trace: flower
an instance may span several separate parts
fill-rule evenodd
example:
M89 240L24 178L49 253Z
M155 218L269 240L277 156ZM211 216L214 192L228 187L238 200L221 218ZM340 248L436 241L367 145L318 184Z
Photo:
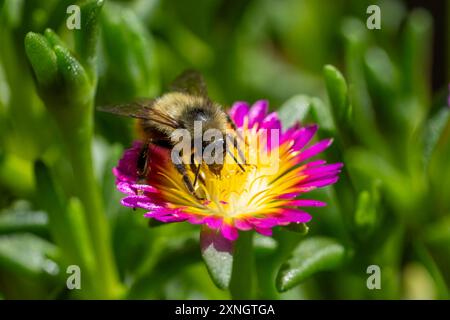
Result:
M245 171L240 170L236 163L226 161L219 177L207 170L201 169L202 183L197 183L197 188L204 196L204 200L200 200L190 193L182 182L181 176L176 170L170 160L170 153L166 150L152 146L150 152L150 168L146 184L137 184L136 165L142 143L137 141L125 153L117 167L113 169L118 190L128 195L120 201L124 206L142 208L148 211L144 216L164 222L173 222L186 221L193 224L203 224L214 230L219 230L226 239L233 241L238 238L238 230L245 231L253 229L258 233L268 236L272 235L272 227L283 226L293 223L305 223L311 220L311 215L298 207L324 207L324 202L297 197L314 189L327 186L337 182L342 163L328 164L324 160L306 161L323 151L331 145L333 139L326 139L307 147L318 129L317 125L300 126L296 125L283 131L277 113L268 113L268 101L260 100L250 108L246 102L236 102L228 113L249 145L249 151L245 155L259 153L270 155L265 162L259 158L246 166ZM263 140L267 143L254 144L263 134L266 129L280 131L278 143L269 139ZM189 169L189 175L194 178L194 173Z

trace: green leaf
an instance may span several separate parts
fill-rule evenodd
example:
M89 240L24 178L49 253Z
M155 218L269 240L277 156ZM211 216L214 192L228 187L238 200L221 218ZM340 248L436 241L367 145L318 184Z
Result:
M263 236L258 234L255 234L253 240L253 244L255 255L260 256L267 256L273 254L278 248L278 244L276 240L272 237Z
M30 32L25 36L25 50L32 67L36 76L38 84L44 88L48 87L55 84L57 80L58 68L56 55L47 39L42 35Z
M343 263L345 256L345 248L340 243L333 239L322 237L313 237L302 241L296 248L290 258L282 264L278 273L276 283L277 289L281 292L286 291L299 284L311 276L322 271L332 270L338 267Z
M165 247L161 250L157 247L155 247L158 252L150 257L152 261L144 261L136 272L134 281L130 286L127 299L141 299L148 298L150 293L161 288L171 279L176 275L180 273L180 267L185 268L193 264L197 264L201 262L201 258L199 248L198 235L193 235L179 234L178 237L171 237L168 239L161 239L160 242ZM140 272L145 270L145 274L139 274Z
M8 209L0 211L0 234L19 232L33 232L41 234L46 232L48 225L48 217L46 213L42 211L33 211L30 209L24 209L24 210L12 208L13 209Z
M14 28L20 26L22 22L23 11L25 2L24 0L5 0L0 2L0 21L6 26Z
M25 50L34 72L36 76L40 94L44 101L46 106L57 111L63 106L87 106L89 101L93 98L94 86L90 80L83 65L74 57L55 33L48 28L45 32L45 36L31 32L28 33L25 38ZM76 114L67 117L73 118L77 115L88 112L85 110L76 110ZM59 121L64 120L60 118Z
M335 127L332 115L329 109L320 98L312 97L311 100L311 114L312 120L318 124L321 131L326 131L328 135L334 135Z
M330 65L326 65L324 68L324 74L326 86L331 105L334 117L337 123L345 122L349 120L350 113L351 109L349 104L348 93L348 89L347 84L342 74L334 66Z
M450 250L450 215L447 214L446 216L424 227L424 238L427 244L437 246L447 246Z
M406 92L412 96L418 98L423 108L427 108L430 89L429 71L431 51L432 27L433 23L430 13L423 9L416 9L408 16L403 37L403 55L401 60L402 64L402 83Z
M34 168L36 183L36 189L40 191L40 195L37 199L37 203L48 212L50 232L57 245L62 249L63 253L68 253L72 252L72 245L70 235L67 231L68 229L67 220L65 216L65 210L60 190L56 186L53 180L50 172L47 166L41 161L36 161Z
M309 227L305 224L307 223L291 223L283 228L285 228L287 230L298 233L302 235L304 235L308 234L309 230Z
M92 99L92 86L84 68L78 60L70 53L68 49L60 45L55 45L54 50L57 57L59 71L62 76L66 93L77 100L76 104L85 104Z
M126 101L137 97L154 96L159 90L159 78L157 74L157 64L152 35L146 29L142 22L133 11L110 2L106 5L101 19L102 29L102 61L104 65L99 74L99 96L103 99L99 103L115 103L119 101Z
M445 127L450 118L450 109L447 107L443 107L438 113L428 120L424 134L425 145L424 146L424 158L426 163L428 164L441 136L443 135Z
M88 227L85 218L84 208L83 208L82 204L78 198L71 198L69 201L67 211L67 217L69 229L66 231L72 233L72 242L74 249L73 255L77 261L71 261L71 263L79 263L86 271L90 273L94 271L95 257L89 235Z
M74 29L76 51L89 71L91 78L95 75L94 72L95 62L97 47L97 42L99 30L98 23L100 12L104 2L103 0L93 0L84 2L81 6L81 29Z
M311 106L311 100L309 96L303 95L296 95L288 100L282 105L278 111L278 114L283 125L286 128L290 127L299 121L302 122L306 118L309 113Z
M233 263L233 244L222 236L220 232L203 227L201 231L200 238L201 252L209 273L214 283L221 289L227 289L229 286L231 278Z
M13 235L6 235L0 236L0 267L3 267L15 273L33 277L38 277L42 275L55 275L59 273L59 268L55 261L52 258L58 257L58 249L52 244L43 239L31 234L15 234Z
M381 181L375 180L372 187L371 191L364 190L359 194L356 206L356 210L354 220L355 225L360 232L361 236L368 236L373 230L378 220L378 207L380 195L380 191Z

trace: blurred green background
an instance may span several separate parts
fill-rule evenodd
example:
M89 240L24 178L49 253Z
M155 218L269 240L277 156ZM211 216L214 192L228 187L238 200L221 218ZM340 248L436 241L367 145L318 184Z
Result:
M197 69L205 75L211 97L226 107L239 100L269 99L272 110L278 110L285 127L297 121L320 123L319 137L335 137L335 144L324 154L328 160L346 163L339 183L311 195L329 202L328 207L310 210L314 217L306 234L277 229L273 238L254 236L254 298L285 299L449 299L450 275L450 119L447 99L450 79L450 1L386 1L240 0L175 0L81 1L81 30L69 30L66 25L67 7L76 1L0 0L0 299L79 299L102 298L156 299L224 299L240 296L215 287L201 258L198 240L199 228L185 223L150 227L141 212L120 207L120 194L116 191L111 170L134 138L133 121L95 112L93 106L130 101L136 97L157 97L184 68ZM381 8L381 30L369 30L366 25L368 5L375 4ZM81 290L69 290L66 285L68 265L81 266ZM367 289L367 267L378 264L381 271L381 290ZM294 280L285 276L294 270Z

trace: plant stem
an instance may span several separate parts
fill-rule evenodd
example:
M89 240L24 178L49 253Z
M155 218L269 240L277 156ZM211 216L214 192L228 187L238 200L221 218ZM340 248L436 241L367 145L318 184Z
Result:
M254 275L255 277L254 269L253 236L253 232L241 232L235 244L233 262L232 275L230 285L230 291L232 299L250 299L254 298Z
M118 298L121 292L121 288L119 282L111 247L110 234L109 225L104 210L101 196L95 178L92 161L92 155L93 117L90 115L79 115L84 118L83 125L79 125L79 119L74 119L61 124L61 131L68 150L68 157L71 163L74 174L74 181L77 194L83 205L95 255L96 268L98 284L101 288L102 298ZM92 105L87 108L79 108L83 110L92 110Z

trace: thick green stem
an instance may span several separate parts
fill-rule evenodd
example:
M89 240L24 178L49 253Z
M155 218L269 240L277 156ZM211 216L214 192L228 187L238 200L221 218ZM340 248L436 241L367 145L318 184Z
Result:
M102 298L117 298L121 292L111 246L109 225L104 210L101 196L95 178L92 161L92 154L93 118L89 115L84 117L82 126L76 118L61 124L61 130L65 144L68 150L68 157L73 169L74 175L74 182L77 194L83 205L89 227L90 237L94 248L98 284L102 289ZM79 108L82 110L92 110L91 105L87 108Z
M232 299L254 299L254 285L255 283L254 278L255 274L253 246L253 232L241 232L235 244L233 262L232 275L230 285L230 291Z

